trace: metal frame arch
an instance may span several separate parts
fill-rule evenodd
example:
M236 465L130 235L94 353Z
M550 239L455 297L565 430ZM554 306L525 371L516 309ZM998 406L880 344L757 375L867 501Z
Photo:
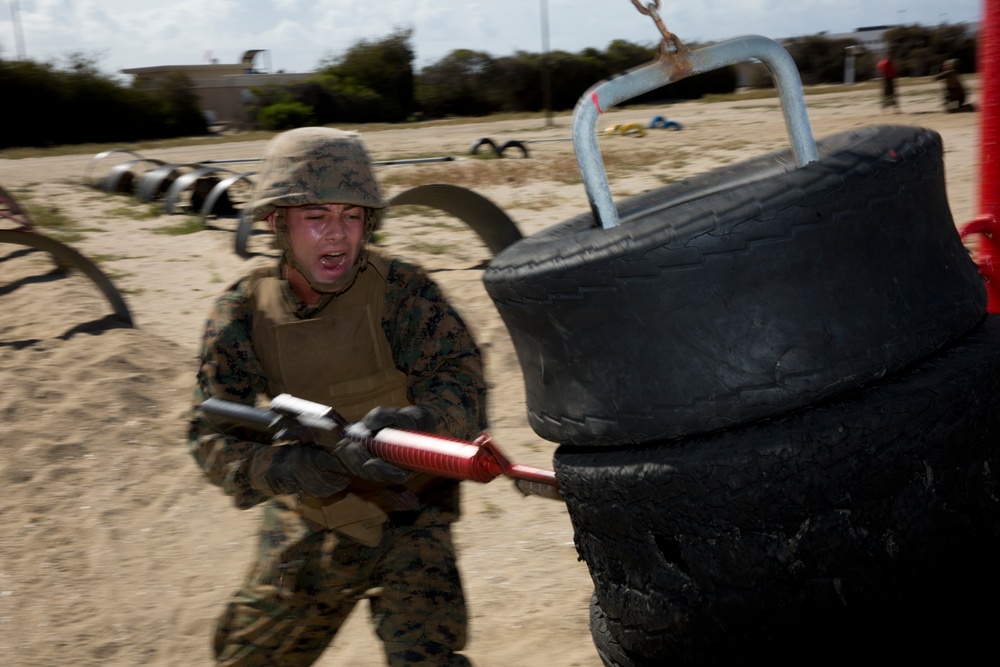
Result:
M104 192L112 194L132 194L136 191L135 183L137 178L141 178L141 175L135 173L133 169L137 164L144 163L151 163L154 168L164 163L159 160L141 157L138 159L132 160L115 165L109 172L101 182L100 189ZM123 186L127 174L131 179Z
M173 181L167 190L165 197L164 212L167 214L173 214L175 205L181 194L202 179L216 172L232 173L231 169L221 167L209 166L203 166L192 171L183 174Z
M256 174L256 171L246 171L248 172L237 173L217 183L206 199L201 212L201 217L203 226L207 226L208 215L211 215L219 199L232 185L241 180L245 180L252 186L253 182L249 177Z
M117 317L129 327L134 327L134 322L127 306L119 291L97 265L72 248L52 238L23 230L0 230L0 244L6 243L24 245L49 253L58 266L78 269L92 281L99 288L111 305Z
M524 236L516 224L505 211L484 196L470 189L450 184L426 184L409 189L394 196L390 201L390 208L404 205L423 206L441 210L463 221L474 232L495 255Z
M90 173L96 163L113 154L118 153L126 153L138 159L144 159L142 155L133 151L126 149L109 149L101 152L95 155L88 163L84 171L83 178L84 184L95 188L99 188L103 179L98 179L90 182Z
M235 237L235 251L238 256L244 259L250 258L253 254L248 250L249 240L253 232L253 222L248 217L249 209L244 207L240 212Z
M160 197L174 181L185 173L184 169L196 169L200 167L200 163L173 163L169 164L162 164L156 168L146 172L141 176L136 189L136 198L143 202L151 202Z

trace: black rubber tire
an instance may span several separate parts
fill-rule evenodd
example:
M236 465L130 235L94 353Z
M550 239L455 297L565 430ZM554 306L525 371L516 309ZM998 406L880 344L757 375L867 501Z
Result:
M474 156L479 154L479 149L485 145L495 155L499 156L499 152L496 143L491 139L487 137L483 137L476 140L470 150L470 155Z
M511 140L504 143L498 151L498 156L503 157L510 151L520 150L523 158L529 158L530 156L528 149L524 142L517 140Z
M605 667L654 667L654 664L630 654L610 632L605 612L600 605L596 594L591 597L590 608L590 619L589 626L595 648Z
M514 341L525 380L529 422L539 436L559 443L589 446L626 446L718 430L782 414L858 388L907 366L952 342L982 318L987 300L983 280L959 238L946 198L941 139L937 132L909 126L878 126L835 135L819 142L820 160L797 170L789 151L776 152L625 200L617 206L623 223L608 230L595 227L593 214L579 216L514 244L491 261L482 278Z
M524 237L509 215L489 199L469 189L449 184L428 184L409 189L394 196L390 201L390 206L412 205L432 207L446 212L465 222L484 242L494 255Z
M753 425L632 450L559 447L555 455L555 471L573 523L578 551L589 567L612 636L630 654L671 664L758 664L765 659L782 661L833 651L898 658L901 652L951 651L952 663L992 648L995 615L982 608L1000 594L1000 386L1000 316L991 316L964 340L910 370L844 398Z

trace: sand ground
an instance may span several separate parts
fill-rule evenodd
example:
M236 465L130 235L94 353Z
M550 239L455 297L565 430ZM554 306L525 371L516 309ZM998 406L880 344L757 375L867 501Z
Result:
M253 236L251 260L234 253L234 220L212 220L208 228L179 236L161 233L187 218L89 187L84 181L127 156L111 156L94 164L91 154L0 161L0 185L35 210L59 212L75 223L71 245L100 265L122 292L137 327L108 327L109 304L91 282L78 274L54 275L49 256L14 245L0 246L0 418L4 452L0 470L0 663L13 667L71 665L208 665L214 619L250 564L259 511L238 512L218 489L205 482L186 449L184 431L203 320L214 297L253 266L274 261L265 233ZM587 628L591 584L586 565L577 559L568 512L558 501L521 497L507 481L465 485L463 517L455 530L472 618L468 654L478 666L601 666ZM414 127L365 132L375 160L455 155L453 163L378 167L389 196L422 183L446 182L470 188L499 204L528 235L587 210L586 198L572 154L570 115L556 115L550 128L542 119ZM555 445L537 438L526 424L521 374L509 338L479 279L490 252L464 224L444 213L411 207L394 213L385 224L381 241L389 250L423 263L454 299L484 348L491 387L490 430L513 460L549 468ZM682 123L682 131L652 130L642 137L601 137L613 194L619 198L788 145L776 101L748 100L611 111L600 127L664 116ZM816 137L871 124L914 124L938 130L944 139L949 201L958 227L978 213L979 114L943 114L937 85L902 84L902 114L882 113L874 89L806 97ZM362 607L357 610L318 665L378 666L383 660ZM260 157L261 141L141 152L146 157L179 162ZM529 159L480 160L468 157L469 148L479 138L532 140Z

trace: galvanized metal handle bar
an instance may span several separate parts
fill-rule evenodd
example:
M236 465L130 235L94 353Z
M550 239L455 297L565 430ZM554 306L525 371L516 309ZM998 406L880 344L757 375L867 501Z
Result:
M598 145L597 122L603 113L619 103L689 76L756 59L768 66L775 80L796 163L799 167L818 160L818 153L808 117L798 71L789 53L775 41L761 36L745 36L693 51L680 51L611 80L599 83L586 92L576 105L573 121L573 139L576 156L590 205L595 217L605 229L618 226L619 220L607 180L607 174Z

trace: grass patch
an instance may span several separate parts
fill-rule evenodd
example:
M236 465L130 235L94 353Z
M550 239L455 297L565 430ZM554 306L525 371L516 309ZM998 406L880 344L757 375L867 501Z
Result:
M66 231L75 229L78 227L77 223L64 214L56 207L41 206L31 203L22 205L30 215L32 222L35 226L53 230Z
M449 216L448 219L432 221L427 224L427 228L434 228L447 231L459 231L467 228L463 222Z
M82 230L76 222L63 213L58 207L39 205L33 202L25 201L20 204L34 227L45 229L49 236L63 242L75 242L83 238Z
M93 262L98 264L126 259L126 256L117 254L97 254L93 255L88 256Z
M110 217L133 218L133 210L131 207L120 205L121 206L116 206L106 211L106 215Z
M440 183L454 185L474 190L500 184L518 187L545 181L554 181L577 185L581 181L575 158L569 154L564 156L540 157L527 160L517 159L466 160L438 165L426 165L416 169L401 170L386 174L381 179L385 186L406 189L422 185Z
M446 214L442 210L428 206L406 205L394 206L390 208L386 217L391 218L409 216L415 217L438 218Z
M545 210L551 208L556 201L555 194L550 194L544 198L517 199L504 204L501 208L506 211L514 209L519 209L537 211ZM558 201L566 201L564 198Z
M123 149L135 152L153 149L236 143L248 141L266 140L272 137L274 132L249 132L222 136L212 135L123 143L100 144L96 143L43 147L19 147L0 150L0 159L16 159L74 155L95 155L106 150Z
M109 270L105 269L104 272L107 277L114 280L120 280L129 277L131 274L127 272Z
M491 518L498 518L504 514L503 508L495 503L487 501L484 504L482 513Z
M135 152L146 150L183 147L220 145L253 141L270 140L276 133L264 131L254 131L222 135L211 135L121 143L99 144L95 143L47 147L19 147L0 150L0 159L16 159L73 155L93 155L110 149L123 149ZM335 124L326 126L339 129L354 130L364 133L411 128L443 127L453 125L482 124L506 120L537 120L537 129L544 129L546 112L526 112L522 113L502 113L479 117L460 117L403 123ZM573 110L568 110L559 114L568 120Z
M188 217L176 224L153 229L153 233L175 236L185 235L194 233L205 230L199 217Z
M116 206L108 210L107 215L134 220L146 220L156 218L162 215L162 205L158 203L146 203L134 198L130 198L130 205L122 205Z
M454 246L450 244L436 244L423 242L419 242L409 246L414 250L432 255L444 255L455 250Z

